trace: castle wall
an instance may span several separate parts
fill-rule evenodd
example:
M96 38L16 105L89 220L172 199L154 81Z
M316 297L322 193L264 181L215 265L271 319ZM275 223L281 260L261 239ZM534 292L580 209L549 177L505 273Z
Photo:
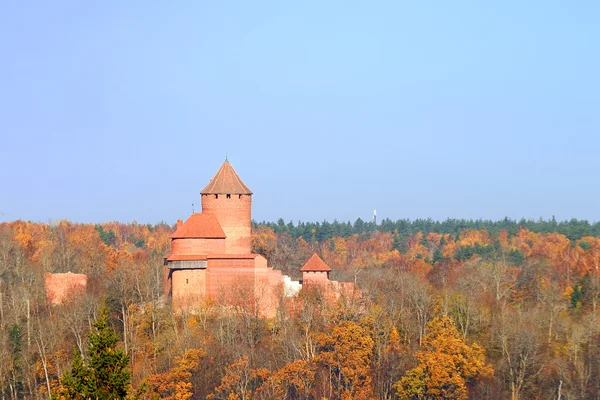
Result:
M260 255L255 258L255 272L256 276L255 285L255 296L256 297L260 315L270 318L275 317L281 299L283 298L284 292L283 273L279 270L275 270L267 265L267 260Z
M68 272L70 273L58 273L54 274L48 273L45 274L45 288L48 301L52 304L61 304L68 301L75 295L85 292L87 284L87 276L83 274L75 274Z
M341 296L349 298L353 296L356 290L355 287L354 282L347 282L331 281L331 286L333 291L336 293L338 297Z
M222 258L209 258L207 270L207 297L223 305L237 307L251 313L256 313L265 317L274 317L283 293L283 277L280 271L268 267L266 259L259 255L243 256L229 255L223 255Z
M205 298L206 272L204 269L179 269L171 271L171 277L172 297L173 307L178 310L185 310L200 306L203 302Z
M225 253L226 247L225 239L212 239L190 238L180 238L176 239L173 239L171 244L172 250L172 254L206 255L213 253Z
M225 253L230 254L251 254L251 201L252 199L250 195L237 195L233 194L229 196L225 194L213 195L215 194L203 195L201 197L203 213L212 214L216 216L226 236L225 247Z
M239 259L231 258L208 259L207 276L207 296L221 304L238 306L244 308L253 307L253 292L255 279L254 266L255 261L253 257Z

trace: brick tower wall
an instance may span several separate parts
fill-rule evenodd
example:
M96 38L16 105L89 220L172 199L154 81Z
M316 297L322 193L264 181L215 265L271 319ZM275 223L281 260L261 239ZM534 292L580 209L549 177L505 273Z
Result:
M202 305L205 297L206 287L206 271L203 269L184 269L180 270L173 270L171 275L173 308L176 310L183 310L196 308Z
M216 195L212 194L206 195L201 195L202 205L202 212L208 214L212 214L216 216L226 236L225 249L227 254L251 254L251 195L222 194Z
M225 253L225 239L211 239L193 238L189 239L185 238L172 239L172 254L193 255L205 255L214 253L219 254Z

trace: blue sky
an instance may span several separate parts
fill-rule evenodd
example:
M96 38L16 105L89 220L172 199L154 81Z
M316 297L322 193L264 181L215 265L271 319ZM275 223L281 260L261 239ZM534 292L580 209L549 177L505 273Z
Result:
M370 217L375 207L380 218L544 218L600 220L599 152L600 146L600 3L596 1L355 1L250 2L160 1L4 1L0 2L0 180L0 219L103 221L172 222L191 213L191 203L199 203L199 193L227 155L246 184L255 192L253 218L260 220L351 220Z

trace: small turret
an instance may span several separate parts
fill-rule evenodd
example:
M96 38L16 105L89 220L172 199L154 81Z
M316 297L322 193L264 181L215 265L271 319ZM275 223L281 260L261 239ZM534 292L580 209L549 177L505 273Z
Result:
M315 252L301 269L303 280L303 285L317 284L321 284L329 282L329 273L331 269Z

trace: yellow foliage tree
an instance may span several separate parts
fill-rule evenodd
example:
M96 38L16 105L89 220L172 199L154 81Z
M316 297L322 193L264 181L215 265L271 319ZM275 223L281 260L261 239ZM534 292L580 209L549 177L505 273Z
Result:
M153 399L157 398L171 400L185 400L190 399L193 395L193 386L191 382L192 372L198 365L201 358L205 356L204 350L199 349L191 349L186 352L182 358L177 361L177 366L165 373L152 375L146 380L146 385L148 386L149 398Z
M310 399L311 395L310 391L313 385L316 371L316 364L302 360L296 360L287 364L271 376L271 382L276 389L276 394L278 398Z
M316 360L331 371L334 397L344 400L357 399L372 399L371 376L371 363L374 343L371 337L371 330L352 321L344 321L333 327L331 334L320 334L317 338L321 352L317 355Z
M465 343L452 320L447 317L433 319L427 326L428 333L423 340L423 348L414 355L419 364L414 368L409 370L405 376L394 385L398 396L402 399L450 399L461 400L467 398L467 383L479 378L488 377L493 374L493 369L486 361L483 349L475 343L471 347Z

